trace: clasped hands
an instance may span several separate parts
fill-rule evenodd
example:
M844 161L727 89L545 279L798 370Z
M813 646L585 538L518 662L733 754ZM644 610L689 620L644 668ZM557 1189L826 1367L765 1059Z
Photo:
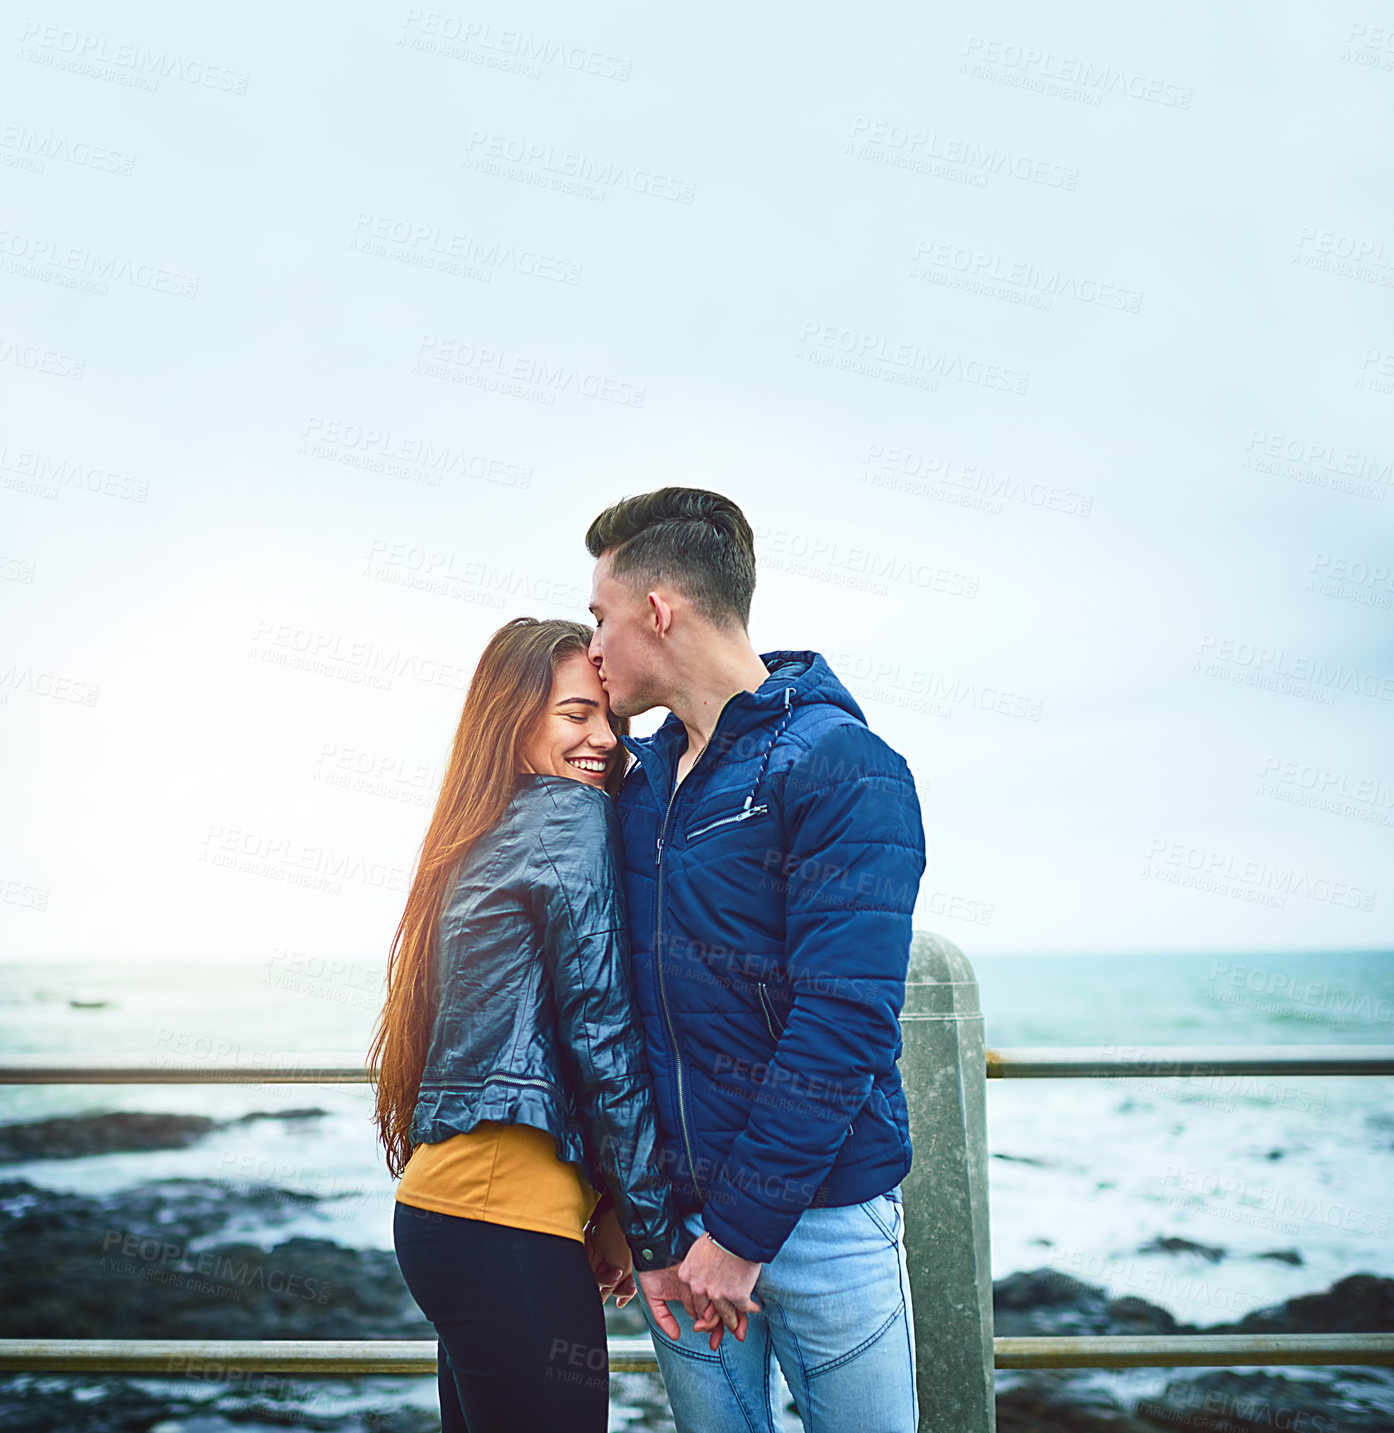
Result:
M743 1342L750 1312L759 1312L761 1306L750 1297L762 1264L738 1258L717 1246L705 1233L693 1244L682 1263L667 1268L634 1273L631 1254L613 1210L607 1210L586 1233L587 1255L604 1303L613 1292L618 1307L624 1307L637 1292L643 1297L659 1328L675 1342L680 1338L680 1327L668 1304L679 1303L688 1311L695 1331L709 1333L709 1347L715 1352L727 1328Z

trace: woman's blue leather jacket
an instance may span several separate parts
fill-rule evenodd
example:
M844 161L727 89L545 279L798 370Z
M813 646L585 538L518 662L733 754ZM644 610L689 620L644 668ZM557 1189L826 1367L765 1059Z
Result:
M668 1180L661 1170L653 1093L634 1001L620 828L611 797L571 777L521 773L503 818L470 846L443 906L438 931L436 968L439 1002L411 1131L412 1144L440 1142L485 1120L533 1126L553 1133L560 1158L580 1164L596 1190L609 1189L638 1271L678 1264L692 1241L674 1212Z

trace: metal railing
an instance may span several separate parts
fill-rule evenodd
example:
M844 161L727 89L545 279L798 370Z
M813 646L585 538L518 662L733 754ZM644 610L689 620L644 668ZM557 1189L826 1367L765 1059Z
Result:
M905 1044L901 1064L911 1108L913 1139L937 1149L935 1166L921 1170L918 1160L905 1184L906 1248L934 1251L911 1260L911 1291L916 1316L921 1408L957 1409L955 1426L972 1433L993 1429L991 1369L1286 1365L1394 1366L1394 1334L1306 1334L993 1337L986 1203L986 1148L983 1094L986 1079L1222 1076L1226 1075L1361 1076L1394 1074L1394 1046L1038 1047L986 1050L975 980L965 957L949 941L917 931L902 1023ZM186 1374L203 1377L251 1372L309 1375L390 1374L425 1376L436 1373L436 1343L418 1340L90 1340L0 1339L0 1370ZM319 1054L258 1061L246 1059L219 1062L169 1055L156 1061L11 1055L0 1064L0 1084L360 1084L369 1081L368 1069L350 1056ZM972 1356L957 1361L940 1333L932 1356L918 1329L946 1327L930 1309L936 1299L952 1303L961 1324L972 1324L974 1304L980 1327L962 1345L981 1345L980 1369ZM658 1366L648 1338L611 1337L608 1342L611 1371L655 1371ZM949 1216L935 1215L942 1193L948 1193Z
M1195 1077L1216 1075L1361 1076L1394 1074L1394 1045L1346 1046L1288 1046L1016 1047L985 1051L985 1079L1154 1076ZM287 1055L270 1064L250 1059L219 1064L173 1059L152 1064L137 1060L119 1061L109 1056L65 1057L62 1064L43 1054L9 1055L0 1062L0 1085L39 1084L365 1084L370 1078L366 1067L341 1054L322 1052L299 1057Z

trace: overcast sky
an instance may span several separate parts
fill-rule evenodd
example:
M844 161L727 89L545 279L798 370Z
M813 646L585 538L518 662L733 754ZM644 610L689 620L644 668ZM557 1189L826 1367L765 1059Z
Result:
M929 851L916 922L975 952L1160 952L1388 946L1394 908L1394 213L1386 164L1394 110L1394 35L1377 6L935 6L706 6L698 13L641 5L138 5L13 6L0 107L0 764L0 952L5 958L268 957L280 949L368 961L385 955L474 663L492 630L515 615L588 619L587 523L616 498L672 483L715 488L739 502L758 533L754 647L819 650L915 774Z

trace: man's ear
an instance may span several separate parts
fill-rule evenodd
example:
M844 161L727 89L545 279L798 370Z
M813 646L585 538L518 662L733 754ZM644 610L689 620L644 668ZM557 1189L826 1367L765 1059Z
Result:
M649 619L657 635L666 636L671 629L674 613L673 607L658 590L653 590L645 595L650 615Z

